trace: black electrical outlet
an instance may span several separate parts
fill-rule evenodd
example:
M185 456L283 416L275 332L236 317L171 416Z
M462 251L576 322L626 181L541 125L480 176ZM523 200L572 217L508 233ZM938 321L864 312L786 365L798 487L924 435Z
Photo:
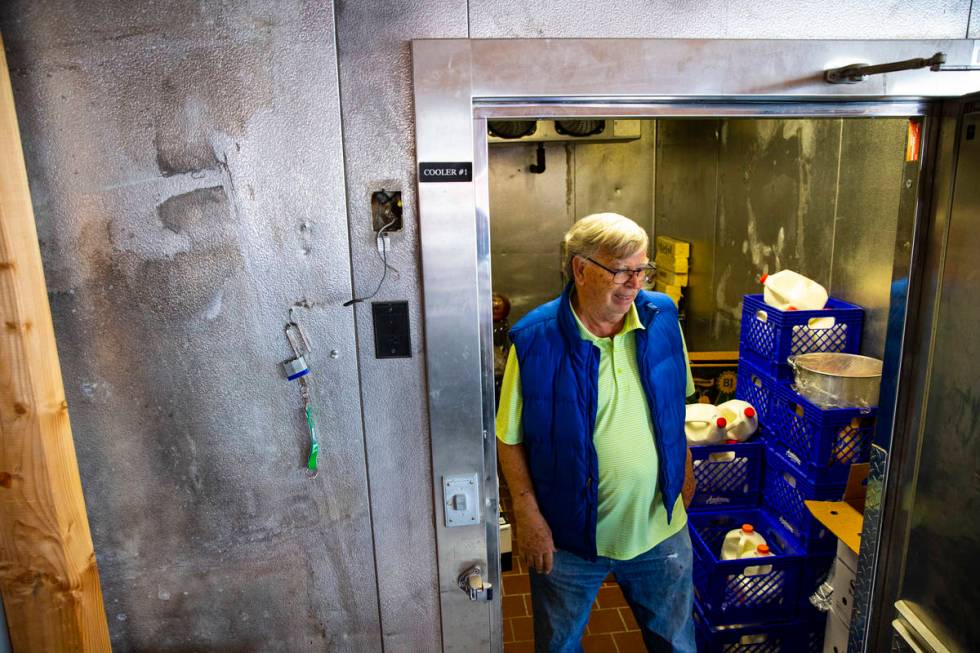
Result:
M377 359L390 358L404 358L411 357L411 346L408 301L398 301L396 302L372 302L372 312L374 329L375 349L375 355Z

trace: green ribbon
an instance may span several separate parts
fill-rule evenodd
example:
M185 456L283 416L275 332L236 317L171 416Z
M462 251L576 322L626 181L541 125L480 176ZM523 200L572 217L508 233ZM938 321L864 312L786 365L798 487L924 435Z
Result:
M308 427L310 433L311 443L310 451L307 463L308 469L313 472L317 472L317 463L319 448L315 422L314 421L314 410L312 405L307 403L305 407L305 415Z

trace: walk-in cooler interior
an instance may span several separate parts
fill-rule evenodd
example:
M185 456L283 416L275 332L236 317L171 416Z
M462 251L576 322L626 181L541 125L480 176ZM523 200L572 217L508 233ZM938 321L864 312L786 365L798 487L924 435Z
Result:
M489 147L489 216L493 290L511 300L511 325L532 308L558 295L562 286L559 246L563 234L578 218L607 210L631 217L654 236L668 236L691 243L689 279L681 301L685 335L691 352L733 352L738 349L741 301L744 294L760 292L759 275L785 269L798 271L826 286L830 294L866 308L862 353L880 358L883 354L901 192L904 184L909 118L699 119L647 119L604 121L633 137L605 141L564 139L544 143L544 172L537 172L537 141L491 139ZM537 133L548 132L548 119L542 119Z

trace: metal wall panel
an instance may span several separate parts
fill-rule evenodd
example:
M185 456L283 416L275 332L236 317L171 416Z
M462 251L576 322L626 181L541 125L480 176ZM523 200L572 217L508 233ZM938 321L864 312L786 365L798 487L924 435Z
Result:
M637 140L603 144L576 144L573 150L574 173L572 180L574 187L574 215L576 219L598 212L616 212L631 218L651 233L653 228L653 198L656 127L656 121L644 121L641 125L641 137Z
M527 165L535 161L535 146L531 144L496 145L489 147L492 268L494 292L503 292L512 301L511 324L530 310L558 295L562 286L560 255L561 238L574 221L592 213L607 211L617 212L630 217L652 232L653 175L655 122L644 122L639 140L600 144L546 143L546 171L540 175L528 172Z
M748 0L711 0L695 3L682 3L660 0L649 2L618 0L603 3L592 11L582 11L578 3L541 0L470 0L472 38L603 38L626 37L665 38L761 38L802 39L825 38L862 39L962 38L969 19L971 0L947 0L943 2L887 0L863 3L846 0L836 0L819 6L785 0L762 4Z
M477 98L524 98L569 97L615 98L648 97L687 99L749 96L785 99L819 97L824 100L949 97L975 91L980 82L980 71L940 74L924 69L872 76L858 84L827 85L820 71L854 61L891 61L922 56L922 52L945 52L950 65L964 65L975 58L975 42L963 40L805 40L801 41L700 39L696 40L623 38L619 39L519 39L471 40L467 49L473 66L470 94ZM834 110L823 103L822 108L833 115ZM622 116L638 115L627 110Z
M843 120L839 182L837 190L833 259L829 289L834 294L865 308L865 324L862 336L862 354L883 358L899 212L899 205L904 182L913 180L903 178L907 121L901 119Z
M510 321L512 325L531 309L557 296L562 287L560 256L560 244L562 237L575 219L574 198L574 173L569 161L575 146L558 143L546 144L546 170L540 174L529 173L527 166L535 161L535 146L527 144L496 145L489 148L490 232L492 260L493 290L506 295L512 302Z
M836 120L644 121L644 138L628 143L550 146L546 173L537 176L527 172L525 164L533 161L534 147L528 144L491 147L491 218L494 288L512 298L514 322L529 309L553 297L560 286L557 247L563 232L574 218L608 207L635 217L651 231L692 242L691 283L687 293L687 331L691 350L737 350L742 294L759 291L757 276L789 267L815 278L836 294L868 308L867 355L882 356L903 161L906 121L902 119ZM649 223L649 208L656 204L656 230ZM654 148L657 154L656 193L652 184Z
M737 349L743 294L759 291L758 275L790 268L828 286L832 250L835 189L840 142L840 120L731 120L721 125L715 260L713 286L716 302L710 337L720 351Z
M687 345L691 351L720 349L710 337L716 304L713 279L715 267L716 221L719 199L718 184L721 122L716 120L695 120L673 121L665 120L658 123L655 199L655 233L688 241L691 245L689 285L684 291L686 304L686 329Z
M754 120L660 122L663 143L658 145L657 231L692 241L692 273L688 299L688 337L691 350L733 350L737 348L741 295L759 291L757 275L789 267L815 279L835 294L869 307L866 349L869 355L882 355L900 187L906 121L901 119L837 120Z
M5 2L0 9L0 27L6 40L63 373L114 650L375 651L381 644L352 314L340 306L350 291L336 62L330 3L298 1L241 5L178 1L162 6L105 0L89 2ZM301 303L297 316L313 344L314 395L322 432L320 476L310 481L303 471L308 444L297 387L282 379L278 367L289 351L283 332L288 307Z
M415 179L410 39L435 37L458 38L467 36L466 2L462 0L445 3L339 2L337 25L351 255L354 285L359 298L375 291L383 270L371 225L370 194L377 189L401 190L404 203L404 229L390 237L389 263L393 267L375 300L408 300L411 319L412 359L375 359L370 301L346 310L356 313L364 423L380 592L380 604L384 643L389 650L437 650L442 646L436 558L425 369L417 197Z

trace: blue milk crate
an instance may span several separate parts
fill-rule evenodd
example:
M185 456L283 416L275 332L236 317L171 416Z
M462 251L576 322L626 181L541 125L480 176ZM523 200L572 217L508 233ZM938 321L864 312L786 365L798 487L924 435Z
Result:
M750 353L741 353L739 359L735 397L749 403L756 409L760 425L763 430L770 432L774 423L772 419L772 405L781 383L777 378L768 372L763 364Z
M811 402L788 387L779 387L770 406L772 427L766 432L772 435L769 440L777 450L795 464L800 466L810 479L819 484L846 483L850 464L868 461L874 430L877 408L856 408L824 409Z
M737 509L722 512L694 511L688 515L694 558L693 572L695 595L713 625L742 624L792 618L797 611L800 581L805 554L802 549L772 515L761 509ZM763 558L747 558L723 561L719 558L726 533L746 523L751 524L765 539L774 555ZM768 573L746 575L747 568L761 566L772 567Z
M764 445L760 440L733 444L703 445L691 446L696 491L689 510L706 509L716 510L727 507L753 507L759 504L763 475Z
M705 615L703 607L695 601L693 616L698 653L820 653L822 650L825 626L825 617L741 625L718 628L713 625Z
M835 554L828 553L809 554L804 564L801 579L799 605L797 616L801 618L817 618L828 613L822 612L810 603L809 598L826 578L835 560Z
M764 503L778 519L779 523L787 529L805 548L808 553L831 551L836 547L837 538L824 526L814 518L804 503L805 500L836 501L841 500L847 484L819 485L812 480L799 468L766 443L766 460L765 479L762 497Z
M749 351L760 357L771 373L780 379L792 379L792 371L786 363L789 356L813 352L831 352L858 353L860 345L864 315L863 308L831 297L824 309L807 311L783 311L764 303L762 294L750 294L743 297L742 319L740 333L740 352ZM818 328L819 324L810 321L819 318L833 318L833 324L826 328Z

